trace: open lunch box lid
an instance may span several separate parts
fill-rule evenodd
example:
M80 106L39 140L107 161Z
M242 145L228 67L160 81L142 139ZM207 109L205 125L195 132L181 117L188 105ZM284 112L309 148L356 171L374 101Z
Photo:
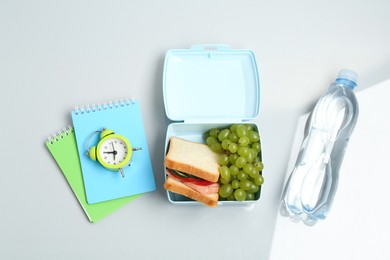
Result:
M166 114L169 119L175 121L195 121L230 120L235 119L240 120L249 120L257 117L259 113L260 89L258 70L254 53L250 50L232 49L227 45L194 45L189 49L173 49L166 52L163 77L163 93L165 109Z

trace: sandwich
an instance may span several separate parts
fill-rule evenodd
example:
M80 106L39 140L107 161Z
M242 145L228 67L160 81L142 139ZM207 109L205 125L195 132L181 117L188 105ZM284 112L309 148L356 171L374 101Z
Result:
M214 152L205 144L188 141L173 136L170 140L169 149L164 162L166 169L166 180L164 184L164 188L174 193L180 194L187 197L202 203L210 207L216 207L218 203L218 196L219 186L218 182L219 176L218 154Z

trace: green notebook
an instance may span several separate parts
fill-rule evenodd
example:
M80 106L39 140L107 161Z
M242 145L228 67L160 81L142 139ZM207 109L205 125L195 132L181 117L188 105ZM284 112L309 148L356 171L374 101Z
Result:
M140 195L135 195L94 204L87 204L86 195L84 187L81 167L79 159L75 136L73 128L70 126L62 131L61 131L48 138L46 145L52 155L63 173L85 212L90 222L96 222L100 220L124 205Z

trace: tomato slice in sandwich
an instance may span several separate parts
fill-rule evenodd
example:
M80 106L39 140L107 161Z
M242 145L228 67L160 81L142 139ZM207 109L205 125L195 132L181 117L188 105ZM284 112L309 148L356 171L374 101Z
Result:
M167 171L176 178L181 181L186 182L190 182L198 185L205 186L212 185L216 183L212 182L202 179L183 173L178 173L178 172L167 168ZM183 177L186 176L188 177Z

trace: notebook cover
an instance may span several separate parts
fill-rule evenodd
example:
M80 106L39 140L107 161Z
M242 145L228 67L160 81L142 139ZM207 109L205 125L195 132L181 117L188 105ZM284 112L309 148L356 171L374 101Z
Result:
M71 113L74 127L79 155L88 203L91 204L143 193L153 191L156 189L153 171L148 148L139 102L136 100L124 100L90 106L77 108ZM86 155L87 149L86 145L89 139L88 149L92 146L96 145L100 139L99 134L93 135L95 131L104 129L102 128L111 129L116 133L125 136L130 142L133 147L140 147L143 149L133 152L131 162L131 166L124 168L125 178L118 172L111 171L106 169L96 161L93 161Z
M100 220L124 205L139 196L136 195L106 202L94 204L88 204L86 198L81 170L81 166L79 160L75 136L73 129L70 127L50 138L46 142L46 146L57 163L72 189L90 222L96 222Z

